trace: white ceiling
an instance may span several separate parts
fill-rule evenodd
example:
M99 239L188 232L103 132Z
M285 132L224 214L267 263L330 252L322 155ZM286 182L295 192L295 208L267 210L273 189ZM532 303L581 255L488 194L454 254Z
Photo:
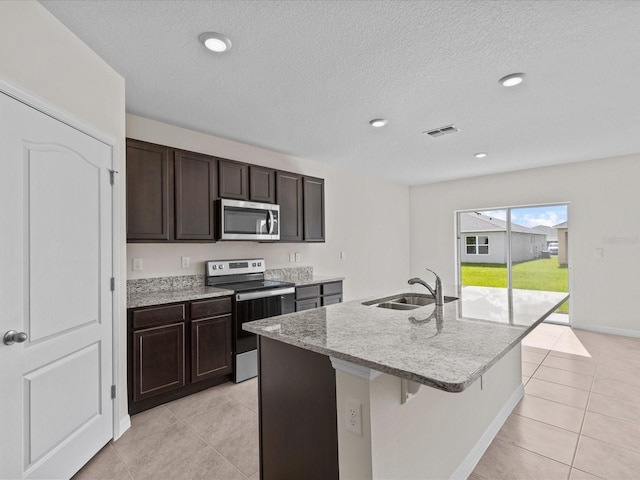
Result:
M391 181L411 185L640 152L640 1L267 1L187 1L41 0L42 4L125 78L127 112L304 158L359 170ZM229 52L217 56L205 50L197 39L205 30L226 33L234 44ZM524 84L510 89L500 86L497 79L512 72L526 72L528 76ZM421 132L454 123L462 132L434 139ZM384 116L390 123L380 130L368 126L369 119ZM483 150L490 155L479 161L473 155Z

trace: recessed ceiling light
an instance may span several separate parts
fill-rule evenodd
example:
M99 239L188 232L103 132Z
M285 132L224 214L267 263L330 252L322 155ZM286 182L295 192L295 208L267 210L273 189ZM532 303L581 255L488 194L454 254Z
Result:
M502 77L499 81L502 85L506 87L510 87L518 85L523 82L526 76L526 73L515 73Z
M479 159L487 157L487 153L485 152L478 152L480 153L476 153L474 156Z
M214 52L219 53L225 52L231 48L231 42L229 38L225 35L215 32L204 32L199 37L200 42L208 49Z
M369 124L372 126L377 128L385 126L388 122L386 119L378 118L377 119L373 119L369 121Z

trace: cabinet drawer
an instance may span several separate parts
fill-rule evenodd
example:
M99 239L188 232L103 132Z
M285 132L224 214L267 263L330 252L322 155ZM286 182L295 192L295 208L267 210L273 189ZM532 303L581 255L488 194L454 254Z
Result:
M338 294L334 295L331 295L322 297L322 306L325 306L340 303L342 302L342 294Z
M316 297L317 298L308 299L300 301L296 301L295 304L295 308L296 312L304 311L305 310L314 309L320 307L320 299Z
M299 300L308 298L319 297L320 295L320 285L310 285L312 286L296 287L296 300Z
M191 302L191 319L194 320L202 318L211 317L231 313L232 310L230 297L223 297L210 300L196 301Z
M186 316L185 304L177 304L173 305L147 308L134 310L132 314L132 328L136 330L144 328L152 327L185 320Z
M340 281L336 282L326 283L322 285L322 295L327 296L325 295L330 295L341 294L342 292L342 283L343 282Z

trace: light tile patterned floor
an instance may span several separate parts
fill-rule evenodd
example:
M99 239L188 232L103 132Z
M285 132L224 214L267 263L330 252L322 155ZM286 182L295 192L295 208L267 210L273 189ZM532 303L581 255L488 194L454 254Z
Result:
M640 479L640 343L640 339L621 337L571 329L561 325L541 324L524 340L522 352L525 396L508 419L470 476L470 480L531 479ZM228 383L133 416L131 429L118 440L107 445L73 478L80 479L258 479L257 383L255 379L238 385Z
M640 338L629 338L571 329L565 326L542 324L523 340L522 355L525 396L505 423L469 478L475 480L526 479L640 479Z
M257 380L253 379L239 384L227 383L132 416L132 427L119 439L106 445L73 479L184 479L233 480L258 479L258 411Z

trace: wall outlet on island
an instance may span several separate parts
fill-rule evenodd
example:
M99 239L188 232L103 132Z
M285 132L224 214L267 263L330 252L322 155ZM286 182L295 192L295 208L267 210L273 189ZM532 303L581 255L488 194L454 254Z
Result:
M356 434L357 435L362 436L362 404L355 400L351 399L347 399L345 405L345 421L346 429Z

